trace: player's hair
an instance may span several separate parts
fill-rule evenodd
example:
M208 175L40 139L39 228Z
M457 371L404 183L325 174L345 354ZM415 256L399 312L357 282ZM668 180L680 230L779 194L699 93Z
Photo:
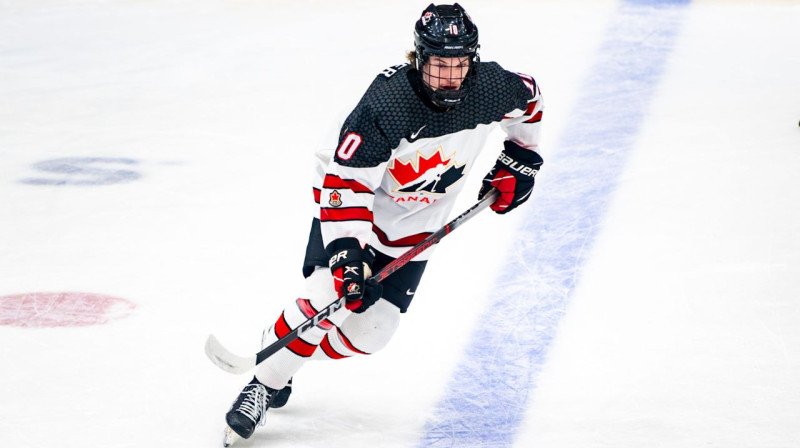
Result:
M417 56L416 51L412 50L406 52L406 58L408 62L413 66L411 67L415 67L416 64L416 60Z

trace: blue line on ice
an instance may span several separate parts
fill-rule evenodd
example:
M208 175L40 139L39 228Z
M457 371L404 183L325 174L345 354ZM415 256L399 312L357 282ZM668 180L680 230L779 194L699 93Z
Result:
M528 212L515 239L516 252L510 255L493 289L498 295L492 298L482 316L481 325L474 330L466 352L427 423L419 447L511 447L529 404L529 394L536 386L535 381L595 237L628 155L632 150L681 25L690 0L623 0L616 10L579 97L564 134L543 167L550 172L524 208Z

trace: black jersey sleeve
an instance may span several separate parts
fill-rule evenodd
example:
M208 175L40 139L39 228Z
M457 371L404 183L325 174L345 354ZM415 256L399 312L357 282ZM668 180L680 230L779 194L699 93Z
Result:
M539 146L541 138L541 123L544 111L544 104L540 89L534 78L526 74L508 72L510 81L524 87L519 90L526 101L525 107L517 109L508 113L501 122L501 126L507 134L507 139L524 148L536 151L540 150Z
M363 168L375 167L388 160L391 156L393 148L385 132L381 127L378 109L373 103L378 99L386 79L379 75L364 95L358 104L348 117L342 127L337 148L333 159L339 164L346 167Z

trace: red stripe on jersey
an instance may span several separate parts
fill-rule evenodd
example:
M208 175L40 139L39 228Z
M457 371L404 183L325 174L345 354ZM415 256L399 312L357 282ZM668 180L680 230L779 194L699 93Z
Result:
M321 343L320 346L325 354L329 357L333 359L343 359L348 357L348 356L340 354L333 349L328 338L328 335L326 334Z
M321 190L316 188L313 188L314 199L317 204L319 204L321 199Z
M524 116L528 116L532 115L537 105L538 101L534 101L527 104L526 111L523 115ZM503 119L507 119L516 118L514 117L508 116L504 116ZM528 123L532 121L530 121L525 121L525 123ZM541 114L541 112L538 113Z
M526 87L530 90L534 97L535 95L534 89L536 86L538 91L538 87L535 82L535 81L531 76L520 73L515 73L522 78L522 80Z
M526 86L531 92L533 95L534 93L534 87L533 83L526 80L523 80L523 82Z
M338 327L336 331L340 337L340 338L348 348L354 352L365 355L368 355L369 353L360 350L355 347L350 341L342 332Z
M541 121L542 117L542 113L541 111L537 113L534 116L528 120L524 121L524 123L536 123Z
M307 318L311 318L315 316L318 312L311 304L309 300L300 298L296 302L300 310ZM333 328L333 324L326 319L318 324L319 327L325 330L329 330Z
M313 354L317 347L317 346L308 343L299 338L293 341L285 347L297 355L303 357L309 357ZM281 316L275 324L274 329L275 333L278 338L282 338L292 331L285 319L283 312Z
M537 101L533 101L533 102L528 103L526 111L524 115L532 115L536 107L538 102Z
M366 186L355 180L349 179L343 179L338 176L327 174L324 179L323 188L334 189L349 189L356 193L367 193L374 194L372 190Z
M373 231L383 245L390 247L395 247L414 246L432 234L431 232L426 232L408 236L395 240L389 239L385 232L373 224Z
M352 207L348 208L320 208L320 218L322 222L358 220L373 222L373 214L367 207Z

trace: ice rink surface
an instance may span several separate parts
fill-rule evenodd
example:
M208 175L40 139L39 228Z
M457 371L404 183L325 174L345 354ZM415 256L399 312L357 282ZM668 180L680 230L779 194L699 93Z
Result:
M761 447L800 447L800 190L794 181L800 169L800 1L504 1L463 2L481 30L482 58L536 77L545 98L543 168L531 201L506 217L484 212L443 241L432 259L414 302L388 348L370 357L308 364L295 378L295 392L286 408L269 412L266 425L240 447ZM301 289L300 267L313 207L310 183L314 150L335 144L331 135L378 71L400 62L411 46L413 22L427 3L362 1L0 1L0 417L0 447L220 447L224 413L248 377L225 374L204 358L203 342L211 331L241 355L257 351L262 330ZM467 208L501 146L502 132L492 137L455 211Z

